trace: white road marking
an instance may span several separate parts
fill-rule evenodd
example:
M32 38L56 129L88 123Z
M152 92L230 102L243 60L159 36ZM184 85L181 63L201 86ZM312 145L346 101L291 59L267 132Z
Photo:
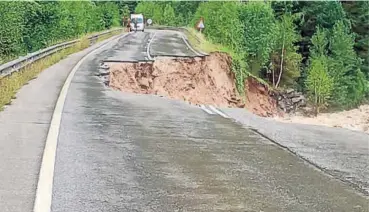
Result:
M197 56L201 56L203 55L194 50L191 46L187 41L183 34L181 34L181 36L183 40L189 49L191 49L191 51L193 51Z
M153 60L153 59L150 54L150 48L152 41L153 41L156 34L156 31L153 36L149 42L147 46L147 51L146 52L149 59L149 60Z
M52 117L47 137L42 160L39 176L33 212L50 212L51 208L52 198L52 192L53 180L55 164L55 160L58 138L62 114L68 90L70 86L72 80L76 72L80 66L85 60L89 56L101 49L112 41L128 35L128 33L122 36L119 36L109 41L108 41L86 55L77 63L69 74L63 86L58 98Z
M209 108L216 113L225 118L230 118L228 116L213 106L211 105L209 105Z
M205 107L207 106L201 105L200 104L200 108L209 114L214 115L212 114L216 114L214 113L210 110Z

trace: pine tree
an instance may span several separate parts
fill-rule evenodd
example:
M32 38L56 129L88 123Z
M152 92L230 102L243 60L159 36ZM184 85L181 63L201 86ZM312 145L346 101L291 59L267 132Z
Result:
M331 34L329 50L330 50L331 56L329 67L329 71L330 75L334 78L334 89L332 101L333 105L339 108L345 108L355 106L361 102L365 95L365 88L360 87L363 83L364 78L362 78L363 75L360 70L361 62L356 53L354 49L355 42L353 34L351 33L349 29L342 21L338 21L334 26Z

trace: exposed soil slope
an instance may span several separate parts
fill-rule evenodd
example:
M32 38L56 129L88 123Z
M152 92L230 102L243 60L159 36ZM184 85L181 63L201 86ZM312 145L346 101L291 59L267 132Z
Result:
M114 63L108 64L110 67L110 80L109 84L112 88L127 92L150 94L154 94L182 100L195 104L209 104L224 107L237 107L246 108L258 115L265 116L277 115L278 111L275 100L268 95L268 91L266 87L251 78L247 80L245 88L246 97L245 101L238 95L235 85L235 78L233 73L230 69L231 65L231 58L227 54L221 53L215 53L203 58L176 59L168 58L161 58L152 63Z

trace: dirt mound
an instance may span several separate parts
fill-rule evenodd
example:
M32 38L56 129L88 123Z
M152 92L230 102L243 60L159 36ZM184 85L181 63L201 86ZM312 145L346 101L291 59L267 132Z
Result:
M245 82L246 94L246 98L244 102L236 91L234 74L231 70L231 58L227 54L221 53L214 53L206 57L200 58L183 58L179 59L163 58L159 59L152 63L114 63L108 64L110 68L110 80L109 85L113 88L121 91L146 94L154 94L158 95L186 101L195 104L209 104L222 107L237 107L246 108L258 115L265 116L271 116L277 113L276 102L268 95L268 91L265 86L250 78Z
M276 99L272 98L269 94L269 89L264 85L260 83L256 80L253 78L249 77L245 83L246 102L245 107L246 108L251 112L260 116L267 117L279 116L283 116L283 114L280 109L278 109L277 103Z

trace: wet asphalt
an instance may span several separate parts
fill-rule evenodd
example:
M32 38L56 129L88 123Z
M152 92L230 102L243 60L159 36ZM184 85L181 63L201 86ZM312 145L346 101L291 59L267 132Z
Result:
M70 87L64 108L59 137L55 167L52 208L52 212L143 211L237 211L243 212L308 211L341 212L368 211L368 199L359 194L349 185L327 175L298 157L256 133L229 119L207 114L198 107L183 102L150 95L133 94L114 91L104 85L96 75L99 71L100 62L104 60L130 60L145 58L144 51L155 30L145 32L138 32L116 42L112 42L105 50L89 58L78 70ZM188 50L175 34L161 31L156 33L152 43L152 56L176 53L185 54Z
M110 40L109 38L101 43L95 44L88 48L80 52L70 55L66 58L42 71L37 78L30 81L19 90L10 105L6 106L3 111L0 111L0 212L31 212L33 208L38 178L45 142L49 128L50 122L59 93L71 69L87 54L103 43Z
M150 50L150 55L153 57L163 57L167 56L172 57L194 57L198 55L192 51L186 44L183 40L182 35L184 35L180 32L167 30L158 30L154 32L156 36L153 36L153 38Z

